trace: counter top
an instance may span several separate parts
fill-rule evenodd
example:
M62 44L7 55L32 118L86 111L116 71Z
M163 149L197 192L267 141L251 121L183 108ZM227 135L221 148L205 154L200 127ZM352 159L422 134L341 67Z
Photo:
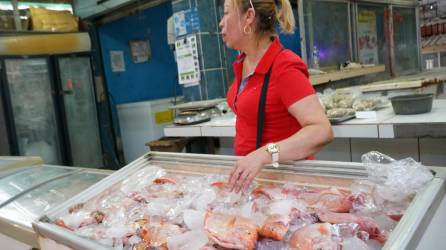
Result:
M385 70L385 65L373 65L375 66L364 67L352 69L338 70L321 74L314 75L310 75L310 82L314 85L318 85L340 80L356 77L365 75L370 74L384 72Z
M390 104L382 109L376 111L376 118L354 119L332 126L336 138L400 138L428 136L435 137L446 137L446 100L440 99L434 101L432 110L430 113L414 115L395 115ZM179 126L171 125L164 128L165 136L174 136L187 137L192 136L215 137L235 137L235 117L230 115L221 117L215 118L208 122L200 124L188 126Z
M413 115L395 115L392 117L383 121L383 123L387 124L416 123L430 123L446 123L446 100L436 100L433 102L432 111L429 113Z

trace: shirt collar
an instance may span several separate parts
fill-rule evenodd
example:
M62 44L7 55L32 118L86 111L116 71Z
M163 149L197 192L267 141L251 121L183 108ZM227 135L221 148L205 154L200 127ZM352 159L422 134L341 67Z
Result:
M281 52L283 46L280 42L278 37L274 36L273 42L271 44L256 67L255 72L256 73L261 74L265 74L267 73L275 58L277 54ZM235 78L237 79L237 83L241 81L242 68L243 66L243 61L245 57L245 53L242 53L237 56L235 62L233 63L233 67Z
M263 56L262 58L259 62L256 68L255 72L261 74L266 74L268 71L273 62L277 55L281 52L282 48L282 44L280 43L279 38L275 36L273 41L266 52Z

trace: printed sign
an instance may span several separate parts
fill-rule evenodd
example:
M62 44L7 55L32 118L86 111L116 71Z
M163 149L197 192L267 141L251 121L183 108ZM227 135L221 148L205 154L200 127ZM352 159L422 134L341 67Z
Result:
M200 32L200 24L198 10L197 8L192 8L184 11L176 12L174 15L174 21L175 33L176 37Z
M110 51L110 58L111 62L112 72L125 72L125 68L124 55L123 51Z
M365 64L378 64L378 43L377 38L376 17L376 13L373 11L360 11L358 18L358 35L359 53L359 57L360 63Z
M197 44L196 35L191 35L177 40L176 39L175 45L177 62L179 79L179 84L184 84L198 82L200 81L200 74Z

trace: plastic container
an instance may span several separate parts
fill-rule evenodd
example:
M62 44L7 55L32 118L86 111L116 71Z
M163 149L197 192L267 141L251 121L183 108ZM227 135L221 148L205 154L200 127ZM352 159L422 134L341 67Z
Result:
M433 94L416 94L412 95L397 96L390 98L392 105L395 114L402 115L418 114L430 112L432 108L433 98Z

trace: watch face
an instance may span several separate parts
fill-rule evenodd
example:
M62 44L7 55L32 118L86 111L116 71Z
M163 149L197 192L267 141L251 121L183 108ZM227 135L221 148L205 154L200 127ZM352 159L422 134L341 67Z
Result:
M279 152L279 148L277 144L271 143L267 145L267 148L268 152L272 153L276 153Z

